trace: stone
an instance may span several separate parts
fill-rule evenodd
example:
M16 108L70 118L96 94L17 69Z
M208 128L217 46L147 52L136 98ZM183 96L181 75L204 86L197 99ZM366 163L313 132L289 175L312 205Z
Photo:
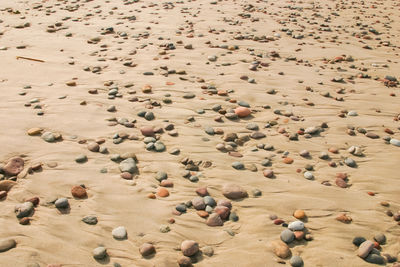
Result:
M346 158L344 161L345 164L350 167L354 167L356 166L356 162L352 159L350 158Z
M214 252L213 248L210 246L206 246L201 249L201 250L203 254L209 257L213 256Z
M88 144L87 147L89 151L94 152L98 152L100 148L99 144L95 142L92 142Z
M209 226L222 226L223 224L223 222L221 218L218 213L214 213L210 215L207 220L206 223Z
M6 192L10 191L13 186L17 184L15 181L9 180L4 180L0 181L0 191L6 191Z
M336 178L335 182L337 186L341 187L342 188L347 188L348 186L347 182L345 180L341 178Z
M295 239L297 240L301 240L305 237L305 233L302 231L294 231Z
M145 257L149 256L155 253L156 251L154 245L153 245L149 243L145 243L141 245L139 249L140 254L144 257Z
M24 203L16 205L15 208L16 217L19 218L28 217L33 213L34 207L33 203L31 202L24 202Z
M233 162L232 165L233 168L239 170L245 169L243 168L245 167L244 164L242 162Z
M197 196L198 195L203 197L208 195L209 194L207 188L205 187L200 188L196 189Z
M225 184L222 189L222 194L229 199L239 199L244 198L248 196L247 192L241 186L234 184Z
M27 131L27 134L31 136L39 135L42 131L42 129L40 128L34 127L36 128L32 128Z
M286 243L280 240L275 240L277 241L272 241L271 244L272 249L276 256L277 256L280 258L285 259L289 257L290 257L291 253L290 249Z
M124 160L119 164L119 168L121 172L128 172L132 174L136 172L137 170L137 168L135 160L133 158L129 158Z
M64 209L69 207L69 203L67 198L60 198L58 199L57 199L55 203L55 207L59 209Z
M389 142L391 142L389 143L395 146L400 147L400 140L392 138L391 138Z
M302 258L299 256L292 256L289 262L290 262L291 266L294 267L302 267L304 263L303 262Z
M193 207L197 210L204 210L206 206L206 205L203 198L199 196L200 197L196 197L192 199L192 203Z
M0 241L0 252L4 252L9 250L17 246L15 245L17 244L15 240L13 239L3 239L1 240Z
M350 223L352 222L352 218L344 213L339 214L336 218L336 220L337 220L343 223Z
M75 158L75 162L79 163L83 163L87 161L88 159L86 155L79 155Z
M251 110L249 108L240 106L241 107L237 107L234 111L237 116L241 118L243 118L249 116L251 114Z
M168 177L167 173L163 171L158 171L155 176L155 179L160 182L163 180L167 179Z
M181 250L184 256L185 256L189 257L194 255L199 251L199 247L198 243L192 240L186 240L181 243Z
M217 206L224 206L228 208L230 210L232 207L232 203L228 200L222 199L218 201Z
M14 176L18 175L24 168L24 160L20 157L12 157L3 168L3 170L7 175Z
M179 258L177 262L179 266L180 267L191 267L193 266L191 262L191 259L189 257L183 256Z
M371 253L365 257L364 260L369 263L378 264L378 265L385 264L385 258L380 255L372 253Z
M303 222L301 221L296 221L289 223L288 228L293 231L300 231L304 229L304 227L305 227Z
M99 247L95 248L92 252L94 258L98 260L104 259L107 255L107 251L106 248L102 247Z
M94 225L97 224L98 220L96 216L94 216L88 215L90 216L86 216L83 218L82 219L83 222L90 225Z
M47 142L51 142L50 143L55 141L56 140L55 135L51 132L44 132L41 136L42 139Z
M378 242L381 245L386 243L386 237L383 233L379 233L375 235L374 236L374 240Z
M127 180L131 180L133 179L133 175L131 173L127 172L122 172L120 175L120 177Z
M164 179L166 180L162 180L160 183L160 186L165 187L173 187L174 184L172 180L168 179Z
M162 187L160 187L157 192L157 195L160 197L164 197L162 198L167 197L169 196L169 192L166 188Z
M127 232L125 227L121 226L118 227L113 229L112 231L112 235L115 239L120 240L126 239L127 237Z
M358 253L357 255L362 258L366 258L371 251L374 247L374 242L367 240L360 244L358 251Z
M200 210L196 211L196 214L201 217L203 218L207 218L209 215L209 213L207 211L203 210Z
M305 218L306 216L305 211L303 210L296 210L293 215L294 217L300 220Z
M292 242L295 238L295 236L294 234L291 230L287 229L286 229L281 232L280 237L283 242L287 243L287 244Z
M274 174L274 173L273 171L269 169L265 169L264 171L263 169L263 173L264 177L271 178L273 178Z
M287 164L291 164L295 161L293 159L289 157L286 157L283 159L283 163Z
M86 189L81 186L73 186L71 190L71 194L76 198L82 199L87 197L87 194Z
M217 206L214 208L214 212L218 214L222 220L226 220L229 216L230 210L228 207L224 206Z
M148 136L153 136L154 134L154 127L146 126L145 127L141 127L140 130L142 134L142 135L146 136L150 137Z
M306 173L305 171L303 175L304 177L305 178L309 180L315 179L314 178L314 176L312 172L308 171L306 171Z

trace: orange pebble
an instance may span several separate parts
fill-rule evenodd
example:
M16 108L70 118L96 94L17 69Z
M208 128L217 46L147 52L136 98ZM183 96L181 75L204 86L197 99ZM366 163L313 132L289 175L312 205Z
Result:
M368 195L373 196L376 194L373 192L367 192Z
M294 160L291 158L287 157L283 159L283 163L288 164L292 164Z
M156 198L155 194L151 193L146 196L151 199L155 199Z
M169 192L166 188L160 187L157 192L157 195L160 197L167 197L169 196Z

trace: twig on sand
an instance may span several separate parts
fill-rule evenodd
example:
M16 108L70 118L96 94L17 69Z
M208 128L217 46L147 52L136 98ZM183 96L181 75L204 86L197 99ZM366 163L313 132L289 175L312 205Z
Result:
M26 57L20 56L15 57L18 59L16 60L20 59L24 59L38 62L46 62L43 60L37 59Z

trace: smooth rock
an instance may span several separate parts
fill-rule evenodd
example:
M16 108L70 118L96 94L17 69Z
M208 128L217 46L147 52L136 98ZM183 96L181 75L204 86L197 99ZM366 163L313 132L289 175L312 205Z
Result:
M296 221L289 223L288 228L293 231L300 231L304 229L304 227L305 227L303 222L301 221Z
M13 239L3 239L1 240L0 241L0 252L4 252L9 250L15 247L16 247L16 241Z
M360 244L357 255L362 258L366 258L371 251L374 247L374 242L367 240Z
M374 240L378 242L378 243L382 245L383 243L384 245L386 241L386 237L383 233L379 233L375 235L374 236Z
M107 256L107 252L106 248L102 247L99 247L95 248L92 252L94 258L99 260L103 259Z
M18 175L24 168L24 160L20 157L12 157L3 168L3 170L7 175L14 176Z
M294 234L291 230L287 229L286 229L281 232L280 237L283 242L287 243L287 244L292 242L295 238L295 236Z
M134 173L137 171L137 168L135 160L133 158L129 158L124 160L119 164L119 168L121 172L128 172L133 174Z
M277 241L272 241L271 244L272 249L276 256L277 256L280 258L284 259L288 258L291 254L291 253L290 249L286 243L280 240L275 240Z
M186 240L181 243L181 250L183 254L183 255L188 257L192 256L198 252L199 251L199 247L198 243L192 240Z
M69 203L67 198L60 198L58 199L57 199L55 203L55 207L59 209L64 209L69 207Z
M113 229L112 231L112 235L115 239L122 240L127 238L127 232L125 227L121 226L118 227Z
M83 199L81 198L86 198L87 196L87 194L86 189L81 186L73 186L71 190L71 194L76 198Z
M234 184L225 184L222 189L222 194L229 199L237 199L244 198L248 196L247 192L241 186Z
M27 217L30 216L34 209L34 206L32 202L24 202L24 203L16 205L15 208L16 217L19 218Z
M139 249L140 254L144 257L146 257L150 255L155 253L156 251L154 245L153 245L149 243L145 243L141 245Z
M214 213L210 215L207 220L206 223L209 226L222 226L223 224L223 222L221 218L218 213Z
M291 266L296 267L302 267L304 263L303 262L302 258L299 256L294 256L290 259L289 263L290 261Z
M88 215L90 216L85 216L83 219L82 217L82 221L86 223L86 224L93 225L97 224L98 220L96 216L92 216Z
M237 107L234 111L237 116L241 118L243 118L249 116L251 114L251 110L249 108L240 106L241 107Z

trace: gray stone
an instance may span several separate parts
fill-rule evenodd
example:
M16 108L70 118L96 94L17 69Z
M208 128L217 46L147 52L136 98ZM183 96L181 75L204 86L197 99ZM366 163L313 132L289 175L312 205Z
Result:
M168 177L167 173L163 171L158 171L155 176L155 179L159 181L160 182L163 180L167 179Z
M367 262L375 264L383 264L385 263L385 259L380 255L371 253L365 257L364 260Z
M76 162L79 163L83 163L87 161L87 156L85 155L78 155L75 159Z
M281 240L285 242L285 243L289 243L293 241L295 237L294 233L290 230L288 229L286 229L282 231L280 235Z
M242 162L233 162L232 165L233 168L239 170L245 169L243 168L245 167L244 164Z
M237 212L231 212L229 216L229 220L235 222L239 220L239 218L237 214L235 213Z
M352 242L355 246L359 247L362 243L366 241L367 240L363 237L355 237Z
M178 204L175 208L176 210L183 213L184 212L186 212L186 208L187 209L185 205L183 204Z
M119 164L119 168L121 172L126 172L133 173L137 171L137 168L135 160L133 158L129 158L124 160Z
M192 203L194 208L197 210L204 210L206 206L206 205L203 198L201 197L196 197L192 199Z
M127 238L127 232L125 227L121 226L118 227L112 230L112 235L115 239L122 240Z
M250 130L254 130L255 131L259 130L259 126L255 123L250 123L246 125L246 129Z
M106 248L102 247L99 247L95 248L92 252L94 258L99 260L103 259L107 256L107 252Z
M205 255L209 257L213 256L214 252L213 248L210 246L206 246L201 249L201 250L203 253Z
M300 231L304 229L304 227L305 227L303 222L301 221L296 221L289 223L288 228L293 231Z
M166 147L165 147L164 143L160 142L162 141L157 141L154 143L154 147L155 151L160 152L161 152L165 151Z
M307 171L303 173L304 177L305 178L309 180L312 180L314 177L313 173L309 171Z
M378 243L382 245L383 244L386 242L386 237L383 233L379 233L374 236L374 240L378 242Z
M42 139L47 142L54 142L56 140L55 135L51 132L44 132L41 136Z
M354 167L356 166L356 162L351 158L346 158L344 161L345 164L350 167Z
M91 215L87 216L86 215L83 219L82 217L82 221L86 223L86 224L93 225L97 224L98 220L96 216L92 216Z
M214 135L215 133L214 129L211 127L206 127L205 130L206 133L210 135Z
M370 252L371 252L374 247L374 242L367 240L360 244L358 251L358 256L362 258L366 258Z
M31 202L24 202L24 203L16 205L15 208L16 217L19 218L27 217L31 215L33 213L34 207L33 203Z
M392 138L392 140L391 138L389 142L391 142L389 143L395 146L400 147L400 140Z
M216 206L216 202L215 199L210 196L206 196L203 198L205 205L207 205L212 207Z
M69 203L67 198L60 198L56 200L55 203L55 207L59 209L64 209L69 207Z
M192 93L188 92L190 93L185 93L183 96L183 98L187 99L191 99L195 97L195 95L196 94Z
M291 266L296 267L302 267L304 263L303 262L302 258L299 256L292 256L292 259L291 257L290 262Z

